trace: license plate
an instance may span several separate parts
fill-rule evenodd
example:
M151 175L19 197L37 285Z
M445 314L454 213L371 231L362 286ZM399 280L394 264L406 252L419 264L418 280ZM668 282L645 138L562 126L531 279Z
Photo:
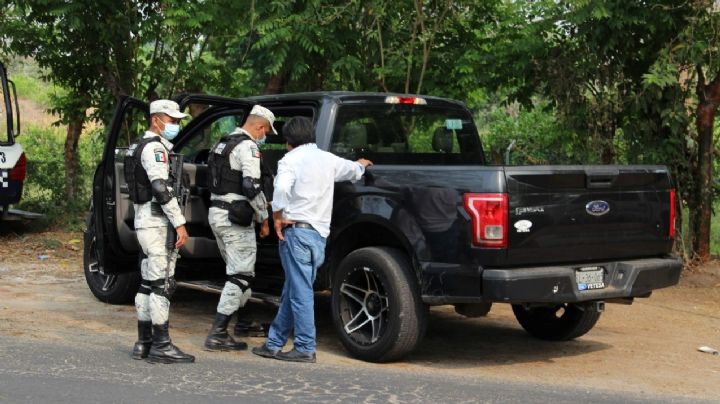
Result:
M575 270L577 287L579 291L588 290L601 289L605 287L604 278L604 267L582 267Z

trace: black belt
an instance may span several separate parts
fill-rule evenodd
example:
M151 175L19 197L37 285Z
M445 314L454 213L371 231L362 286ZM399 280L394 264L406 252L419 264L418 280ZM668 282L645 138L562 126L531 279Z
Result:
M315 230L313 226L308 223L300 222L296 222L288 226L290 227L299 228L303 228L308 229Z
M223 201L217 200L212 200L210 206L222 209L227 210L230 208L231 204Z

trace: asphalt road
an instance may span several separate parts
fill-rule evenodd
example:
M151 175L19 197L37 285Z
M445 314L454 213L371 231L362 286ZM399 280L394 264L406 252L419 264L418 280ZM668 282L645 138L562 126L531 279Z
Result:
M130 359L128 346L89 344L79 346L72 343L23 340L13 337L0 337L0 403L139 403L146 402L182 404L223 400L229 402L314 402L417 402L450 403L478 402L489 403L619 403L700 402L684 398L622 394L587 388L562 388L497 380L479 380L471 378L452 378L413 374L386 369L382 365L361 369L322 364L297 364L256 357L248 352L206 355L196 364L172 365L151 364Z

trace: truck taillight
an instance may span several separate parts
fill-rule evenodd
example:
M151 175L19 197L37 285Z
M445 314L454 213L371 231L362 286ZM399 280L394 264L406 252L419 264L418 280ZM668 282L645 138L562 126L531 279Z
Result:
M26 174L26 168L27 162L26 158L25 153L22 153L16 164L13 169L10 170L9 176L9 180L16 181L24 181Z
M385 99L385 103L392 104L401 104L422 105L428 105L425 99L419 97L403 96L387 96Z
M668 234L671 239L675 237L675 219L676 211L675 213L676 205L675 207L676 201L676 189L670 189L669 192L669 230Z
M494 248L507 248L508 236L507 222L508 220L508 198L507 194L501 193L483 193L479 194L464 194L464 207L471 219L472 231L472 242L475 246Z

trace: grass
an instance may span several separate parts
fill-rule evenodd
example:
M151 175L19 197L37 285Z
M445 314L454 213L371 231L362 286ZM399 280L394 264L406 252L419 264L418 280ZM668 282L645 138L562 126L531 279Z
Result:
M19 74L10 76L12 80L16 85L18 97L30 100L37 104L46 108L50 106L52 97L56 96L60 96L65 93L62 88L51 83L47 83L41 79Z
M712 256L720 256L720 201L715 201L713 208L713 213L711 219L710 252ZM683 222L681 230L676 238L676 247L680 247L683 245L677 243L684 243L685 246L690 246L690 239L688 231L689 215L687 208L683 208Z
M65 192L64 143L65 131L63 127L31 125L25 129L25 133L20 140L28 159L28 167L22 199L17 208L35 212L44 213L48 218L49 225L62 227L66 230L75 231L82 229L86 210L91 193L91 184L93 172L102 152L103 138L95 132L85 133L80 138L77 152L78 160L78 193L75 199L67 200Z
M23 146L28 160L27 173L21 200L17 207L21 209L45 214L47 219L42 225L49 227L58 227L68 231L82 230L91 190L91 179L94 168L102 152L103 140L99 133L100 128L93 126L83 132L80 138L77 152L79 173L79 191L75 200L67 200L65 192L64 143L66 135L66 127L52 125L58 118L47 113L53 97L62 95L64 89L39 79L40 72L35 69L10 71L11 78L16 84L20 104L21 126L21 136L16 140Z

